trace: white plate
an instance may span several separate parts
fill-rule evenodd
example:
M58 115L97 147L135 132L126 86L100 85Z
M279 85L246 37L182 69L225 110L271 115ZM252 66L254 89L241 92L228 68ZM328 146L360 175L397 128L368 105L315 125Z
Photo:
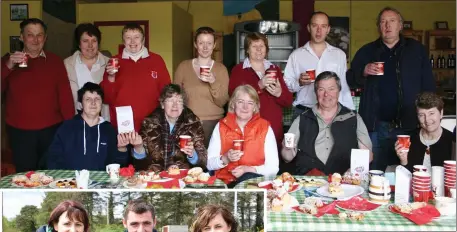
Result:
M141 183L134 186L129 186L127 185L127 181L126 179L123 183L123 185L125 188L132 189L146 189L147 185L147 183ZM163 179L150 181L148 182L155 183L165 182L174 179L172 178L167 178ZM186 185L184 181L180 179L179 180L180 188L183 189Z
M54 181L49 184L49 187L55 189L73 189L71 188L61 188L57 186L56 185L57 182L60 181L70 181L75 178L62 178L64 179L59 179ZM89 179L89 184L87 185L91 185L93 181Z
M309 178L299 178L298 180L300 184L301 182L302 187L308 190L313 190L319 188L323 186L328 185L328 183L327 181L323 179ZM305 179L306 181L310 181L312 180L316 182L320 182L321 184L321 186L307 186L305 183Z
M343 193L339 195L336 196L329 193L328 190L328 185L323 186L317 189L316 192L318 194L322 196L333 198L342 199L348 199L354 196L356 196L361 194L365 191L364 190L362 187L355 185L342 184L341 186L343 191Z

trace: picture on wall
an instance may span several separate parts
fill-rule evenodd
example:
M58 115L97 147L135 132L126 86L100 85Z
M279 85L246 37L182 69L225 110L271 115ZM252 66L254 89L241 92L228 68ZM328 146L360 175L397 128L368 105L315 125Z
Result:
M21 21L27 19L28 19L28 4L10 4L10 20L13 21Z
M327 42L331 45L339 48L343 50L346 54L347 61L349 62L349 49L350 43L349 22L349 17L330 17L330 22L331 28L329 33L327 37Z

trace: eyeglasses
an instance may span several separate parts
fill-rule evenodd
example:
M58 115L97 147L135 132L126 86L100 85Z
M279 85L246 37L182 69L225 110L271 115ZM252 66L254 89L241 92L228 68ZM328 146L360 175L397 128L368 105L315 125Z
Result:
M241 99L237 99L239 100L236 100L236 105L239 106L243 106L247 104L247 105L249 108L253 108L255 106L255 102L253 101L246 101Z
M173 99L175 100L170 99L166 99L164 102L167 104L171 105L176 104L179 106L183 106L184 102L184 101L180 99L180 100Z

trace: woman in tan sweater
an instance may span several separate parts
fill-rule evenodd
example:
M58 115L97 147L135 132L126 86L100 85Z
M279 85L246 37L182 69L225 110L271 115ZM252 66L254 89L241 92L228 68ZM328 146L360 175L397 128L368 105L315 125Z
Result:
M175 73L174 79L174 83L180 85L185 91L188 97L188 106L202 121L205 137L205 146L207 147L209 143L210 137L215 126L224 115L224 105L229 101L228 88L229 76L226 68L222 63L212 60L211 56L215 46L215 33L213 29L209 27L200 27L196 32L194 41L194 45L198 52L197 58L181 62ZM210 67L209 71L200 72L201 67L206 66Z

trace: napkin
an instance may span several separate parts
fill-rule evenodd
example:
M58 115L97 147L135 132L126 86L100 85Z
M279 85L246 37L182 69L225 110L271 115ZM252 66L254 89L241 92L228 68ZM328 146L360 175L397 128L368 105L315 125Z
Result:
M427 206L414 210L409 214L400 212L395 209L391 206L389 208L390 211L399 214L413 222L418 225L422 225L426 224L430 222L435 218L440 216L439 212L435 207L431 205L427 205Z
M316 214L312 216L320 217L326 214L339 214L339 212L335 207L335 202L333 202L329 204L325 203L324 204L322 207L318 208L317 209L317 214ZM298 212L305 213L307 213L301 210L300 210L299 206L294 206L296 207L292 207L292 209Z
M341 201L340 200L336 201L337 206L338 206L346 210L363 211L370 211L375 209L379 207L381 205L372 203L365 199L359 196L355 196L347 200Z
M135 168L130 164L129 166L124 168L120 168L120 170L119 175L125 177L130 177L134 175L135 173Z
M89 171L84 169L84 170L79 171L77 170L75 171L76 181L78 188L83 189L88 189L89 177L90 173Z
M30 171L26 173L25 176L29 179L32 177L30 176L36 172L34 171Z

